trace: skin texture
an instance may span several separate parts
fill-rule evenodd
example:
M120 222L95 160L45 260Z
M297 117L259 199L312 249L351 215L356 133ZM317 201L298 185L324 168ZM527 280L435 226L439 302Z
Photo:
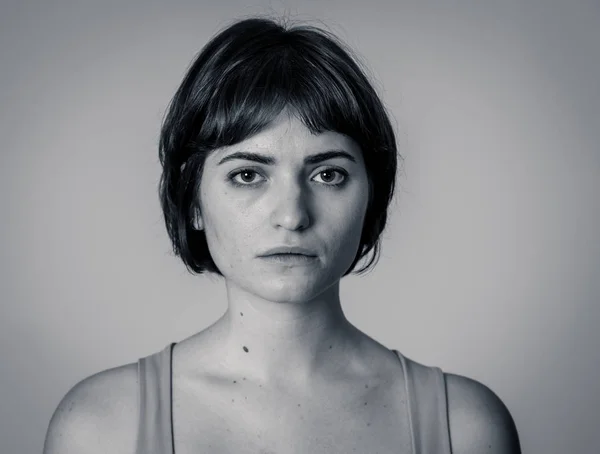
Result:
M404 383L398 360L392 352L350 324L342 312L339 295L340 280L356 255L368 201L368 180L360 148L350 138L331 132L314 135L296 118L285 111L266 129L241 143L215 151L207 157L201 181L195 227L205 231L211 255L224 276L229 309L214 324L178 343L173 352L173 419L175 452L181 454L200 452L257 452L269 445L277 447L276 452L373 452L410 452L410 432L405 415ZM44 454L134 453L139 416L137 363L133 363L98 373L81 381L64 396L49 424ZM446 374L449 428L453 454L520 454L519 440L512 417L500 399L487 386L463 376ZM271 247L293 245L309 249L315 257L307 262L270 262L258 257ZM333 150L347 152L351 159L339 157L306 165L306 157ZM238 152L257 153L272 158L272 165L230 158Z
M224 276L228 299L228 311L213 327L224 341L217 354L222 361L266 379L276 380L280 372L293 364L298 384L304 383L320 369L331 344L343 351L356 336L356 331L343 316L339 298L339 281L352 262L357 252L368 201L369 183L360 148L352 139L332 131L314 135L294 116L285 110L263 131L236 145L216 150L207 157L200 183L196 228L204 230L212 257ZM306 263L284 264L267 261L257 256L270 248L283 245L297 245L311 250L316 257ZM263 164L243 159L222 160L239 152L256 153L273 158L274 164ZM317 163L304 163L307 157L332 150L343 151L352 158L338 157ZM286 384L291 384L290 377L286 373Z
M368 182L361 151L353 140L332 131L314 136L298 119L284 112L266 129L241 143L215 151L207 159L201 181L200 214L198 226L204 229L211 254L225 277L229 288L258 304L266 302L303 304L319 296L328 288L337 283L352 261L358 248L368 197ZM318 255L318 260L310 266L273 266L257 259L256 255L268 248L283 244L295 244L311 249ZM357 162L340 157L322 163L305 165L302 160L309 155L332 149L346 150ZM221 160L237 151L247 151L275 157L276 164L268 165L238 159L219 164ZM341 174L319 174L325 170L347 171L348 177ZM251 169L254 175L230 175L242 169ZM244 188L233 185L230 178L235 182L245 184ZM258 280L267 277L267 281Z

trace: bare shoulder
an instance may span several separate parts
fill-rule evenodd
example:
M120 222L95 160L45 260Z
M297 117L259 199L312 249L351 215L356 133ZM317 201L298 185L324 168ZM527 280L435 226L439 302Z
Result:
M521 452L518 434L514 421L507 407L497 395L487 386L470 378L455 374L445 373L447 391L450 434L453 454L473 454L477 453L500 454L520 454Z
M137 433L138 413L138 380L137 363L132 363L99 372L82 380L72 387L62 399L53 414L49 424L44 445L44 454L94 454L98 453L134 454Z

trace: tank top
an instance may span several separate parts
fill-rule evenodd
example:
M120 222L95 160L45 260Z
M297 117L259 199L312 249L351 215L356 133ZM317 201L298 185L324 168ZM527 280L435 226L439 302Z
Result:
M404 356L396 350L392 350L398 357L402 367L407 398L409 424L411 435L412 454L451 454L450 438L447 407L447 399L444 375L441 368L426 366ZM139 421L136 454L174 454L172 418L172 350L175 343L171 343L161 351L138 360L139 394Z

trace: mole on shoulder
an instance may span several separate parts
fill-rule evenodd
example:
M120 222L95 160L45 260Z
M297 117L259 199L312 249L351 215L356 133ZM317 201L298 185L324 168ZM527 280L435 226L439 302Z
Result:
M243 350L246 352L250 351L249 350L246 346L243 346Z

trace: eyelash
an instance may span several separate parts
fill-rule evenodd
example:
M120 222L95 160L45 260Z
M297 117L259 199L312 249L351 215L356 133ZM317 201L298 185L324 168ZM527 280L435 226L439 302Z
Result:
M245 168L234 172L228 175L228 179L233 186L240 187L251 187L256 186L261 183L241 183L235 180L235 177L246 172L256 174L261 174L257 170L250 168ZM325 172L332 172L337 173L343 176L342 182L338 183L320 183L322 185L335 188L343 186L347 182L348 176L347 172L337 168L328 168L320 171L317 175L319 175Z

